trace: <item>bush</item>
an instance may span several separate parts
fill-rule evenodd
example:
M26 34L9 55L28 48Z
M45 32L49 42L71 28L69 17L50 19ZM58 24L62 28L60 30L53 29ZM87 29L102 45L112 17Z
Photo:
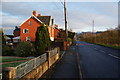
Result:
M67 39L68 42L72 42L72 39L70 38Z
M50 38L48 30L48 26L45 26L43 23L41 26L37 28L36 36L35 43L35 48L37 52L37 55L39 55L43 54L45 50L49 48L51 44Z
M4 44L5 46L6 42L6 41L4 33L2 31L2 44Z
M35 51L34 45L32 43L28 42L20 42L16 47L15 52L14 52L16 56L24 57L31 56L36 56Z
M13 50L12 48L7 46L3 44L2 45L2 55L5 56L13 56L14 55Z
M80 37L81 40L84 41L92 43L101 44L101 45L114 46L119 47L120 45L120 33L118 28L118 30L114 29L110 30L108 30L100 33L98 34L94 34L90 33L86 34L81 34Z

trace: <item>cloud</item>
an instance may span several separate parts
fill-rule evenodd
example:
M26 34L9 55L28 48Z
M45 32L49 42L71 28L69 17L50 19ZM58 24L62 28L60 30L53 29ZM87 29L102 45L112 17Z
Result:
M71 11L73 12L70 12L68 13L72 15L69 15L69 24L72 28L73 29L79 29L83 30L88 29L86 30L91 30L90 26L92 26L92 22L94 19L95 22L96 30L98 30L102 27L100 26L104 26L104 29L111 27L113 27L117 26L117 18L114 18L114 19L111 17L106 15L91 13L87 14L89 13L80 12L76 12L78 13ZM103 27L102 28L103 30Z
M3 2L2 5L2 12L7 13L10 15L19 16L26 16L31 15L31 10L32 12L31 8L32 9L29 5L24 5L26 4L21 2L20 3L10 2L12 3L8 2ZM28 7L29 6L29 9Z
M14 27L3 27L4 30L7 30L14 29Z
M22 23L24 19L22 17L22 19L19 17L7 15L3 15L5 16L2 16L2 27L10 27L19 26L17 25L21 24L21 21Z
M2 0L2 2L60 2L57 0ZM118 2L120 0L66 0L68 2ZM63 2L64 0L60 0Z
M66 4L68 5L67 6L68 26L69 30L71 28L75 31L91 31L92 21L92 20L96 20L95 21L96 30L105 30L105 29L110 27L114 27L116 26L118 21L117 20L117 7L117 3L109 2L100 2L102 3L94 2L80 2L82 3L74 2L70 2ZM44 2L46 3L40 2L17 2L3 2L2 7L3 11L2 9L2 26L5 27L13 27L17 25L19 25L24 21L30 16L32 15L32 11L35 10L42 15L47 15L51 16L55 19L55 23L59 25L59 27L64 28L64 18L63 7L59 1L59 3L49 2Z

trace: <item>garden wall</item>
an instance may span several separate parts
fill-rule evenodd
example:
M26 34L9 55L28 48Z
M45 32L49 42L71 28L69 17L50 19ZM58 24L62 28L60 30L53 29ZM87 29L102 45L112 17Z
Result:
M4 68L3 71L3 75L2 73L3 77L3 80L11 80L18 79L16 80L20 79L21 80L28 79L26 80L31 79L38 80L54 63L59 59L60 50L61 49L57 47L50 51L46 51L44 54L33 59L21 64L16 67L12 67Z

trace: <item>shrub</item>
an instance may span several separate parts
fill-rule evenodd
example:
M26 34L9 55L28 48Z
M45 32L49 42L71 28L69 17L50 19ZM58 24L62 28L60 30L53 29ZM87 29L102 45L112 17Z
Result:
M72 39L70 38L67 39L68 42L72 42Z
M4 33L2 31L2 44L6 44L6 41Z
M2 45L2 55L5 56L13 56L14 55L13 50L12 48L7 46L3 44Z
M21 42L16 46L15 51L16 52L14 52L16 56L24 57L31 56L36 56L35 53L35 49L33 44L29 42Z
M45 50L49 48L51 44L50 38L48 30L48 26L45 26L43 23L41 26L37 28L36 36L35 43L35 48L37 52L37 55L39 55L43 54Z

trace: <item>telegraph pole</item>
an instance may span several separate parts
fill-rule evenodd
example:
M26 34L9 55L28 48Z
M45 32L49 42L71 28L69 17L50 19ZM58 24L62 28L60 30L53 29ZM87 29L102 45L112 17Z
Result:
M68 34L67 25L66 12L66 0L64 0L64 11L65 23L65 41L67 41Z
M92 33L94 37L93 36L93 41L95 44L96 40L96 33L94 34L95 31L94 26L94 21L93 19L92 26Z
M93 19L92 26L92 33L94 33L94 21Z

